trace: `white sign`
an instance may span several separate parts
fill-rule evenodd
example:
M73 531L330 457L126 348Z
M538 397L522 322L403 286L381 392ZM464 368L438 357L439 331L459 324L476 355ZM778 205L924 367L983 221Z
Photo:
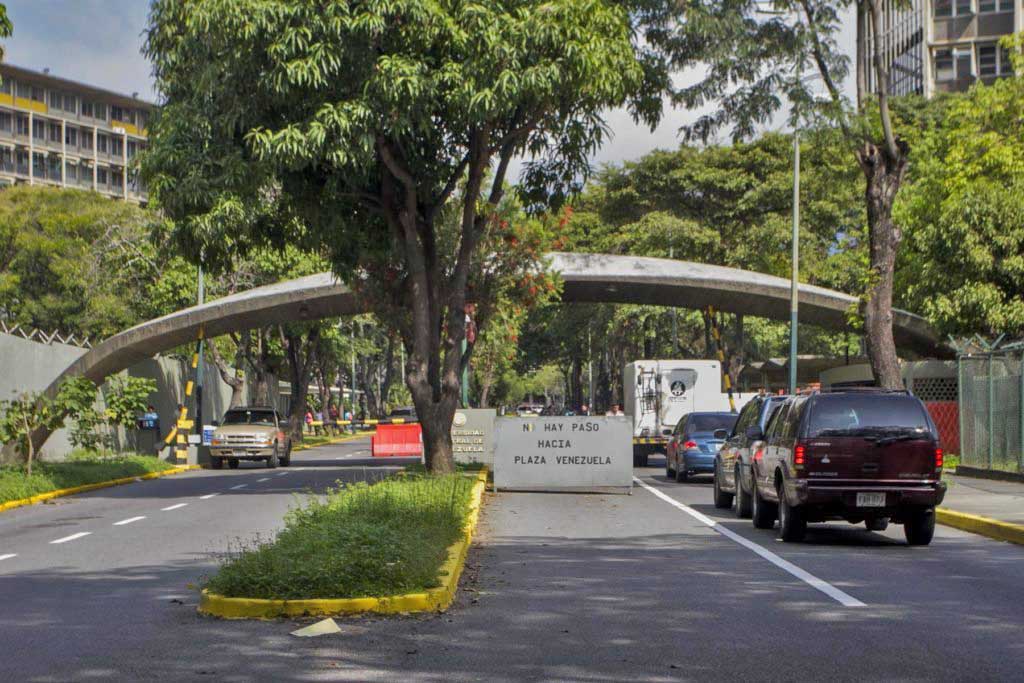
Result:
M543 489L566 490L614 487L632 489L632 424L628 416L580 417L505 417L496 419L495 439L494 482L496 488L532 490Z
M493 440L496 411L492 409L457 409L453 419L453 423L451 431L454 458L456 462L465 463L483 463L493 465L494 453Z

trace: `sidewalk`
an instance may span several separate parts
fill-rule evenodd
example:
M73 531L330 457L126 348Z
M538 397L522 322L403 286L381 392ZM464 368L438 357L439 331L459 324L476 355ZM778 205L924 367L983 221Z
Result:
M986 517L1012 524L1024 525L1024 483L1001 481L945 474L942 478L949 483L948 492L941 507L953 511Z

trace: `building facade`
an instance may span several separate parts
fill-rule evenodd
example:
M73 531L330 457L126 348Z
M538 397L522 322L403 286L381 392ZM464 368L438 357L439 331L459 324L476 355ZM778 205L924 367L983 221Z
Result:
M8 64L0 64L0 184L10 185L22 183L93 190L109 197L140 203L146 202L146 192L140 183L133 161L146 144L146 127L155 105L142 100Z
M891 93L897 95L920 94L930 98L938 93L965 91L978 80L988 83L1013 73L1007 52L997 44L1002 36L1024 31L1024 0L911 0L909 5L883 0L881 55L889 66ZM877 91L870 59L873 35L861 25L862 34L868 37L864 68L868 93Z

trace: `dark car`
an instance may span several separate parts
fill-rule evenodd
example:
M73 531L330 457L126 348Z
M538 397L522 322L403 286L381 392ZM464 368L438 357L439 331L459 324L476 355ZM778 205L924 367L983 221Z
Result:
M928 545L934 535L935 507L942 502L947 487L941 480L943 454L938 445L937 430L922 402L911 394L899 391L846 390L788 398L772 417L762 444L753 457L753 521L756 528L772 528L777 516L783 541L802 541L808 523L839 519L854 523L865 523L870 531L884 530L890 522L902 524L909 545Z
M735 425L738 415L730 412L693 412L683 416L676 426L666 448L666 476L680 482L686 481L692 474L711 474L714 470L715 456Z
M752 511L752 501L751 462L756 448L760 443L770 418L789 396L769 395L752 398L743 408L732 432L716 458L714 473L714 504L720 508L729 508L735 500L737 516L749 519Z

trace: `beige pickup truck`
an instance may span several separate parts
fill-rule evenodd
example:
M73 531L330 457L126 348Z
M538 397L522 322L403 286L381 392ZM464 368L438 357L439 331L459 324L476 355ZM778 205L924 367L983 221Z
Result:
M241 460L265 460L269 468L290 465L291 449L291 441L287 433L287 423L274 408L257 406L230 408L211 438L211 465L213 469L222 469L225 459L231 469L237 468Z

